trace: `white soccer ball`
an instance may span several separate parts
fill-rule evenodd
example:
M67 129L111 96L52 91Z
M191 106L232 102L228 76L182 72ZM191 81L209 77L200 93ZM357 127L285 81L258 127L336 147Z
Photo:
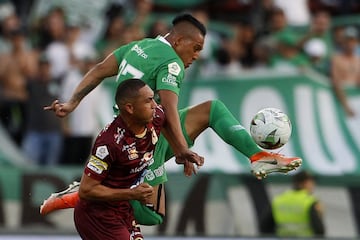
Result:
M291 135L292 129L291 122L289 118L285 113L278 109L274 108L264 108L257 113L253 118L250 125L250 132L252 137L257 144L261 147L265 149L276 149L281 147L287 143Z

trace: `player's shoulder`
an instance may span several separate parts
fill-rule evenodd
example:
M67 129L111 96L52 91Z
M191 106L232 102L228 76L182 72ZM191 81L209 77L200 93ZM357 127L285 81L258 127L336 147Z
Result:
M166 116L165 118L165 113L162 106L161 105L157 105L156 109L155 110L153 121L153 124L156 126L162 126L164 124L165 120Z

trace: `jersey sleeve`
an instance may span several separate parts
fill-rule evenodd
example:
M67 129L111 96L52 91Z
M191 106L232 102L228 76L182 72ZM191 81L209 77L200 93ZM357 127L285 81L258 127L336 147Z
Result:
M169 62L162 65L159 70L156 79L156 90L168 90L172 91L178 95L179 95L180 91L180 87L182 83L184 76L184 68L183 64L178 61L174 60L175 61L169 61Z
M104 144L105 145L96 145L93 147L91 155L88 161L84 170L84 174L96 180L101 181L106 178L110 165L111 167L112 159L112 154L110 153L110 149L108 145Z
M128 49L132 47L135 43L131 43L120 47L113 51L113 53L118 63L119 65L124 58L125 58L125 54L128 50Z

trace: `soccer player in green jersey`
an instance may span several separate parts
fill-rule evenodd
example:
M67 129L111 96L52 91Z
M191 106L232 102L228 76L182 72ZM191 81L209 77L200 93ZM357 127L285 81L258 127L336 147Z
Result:
M181 14L173 19L173 27L167 35L158 37L154 39L146 39L132 42L117 49L86 74L68 102L61 103L57 100L44 109L54 111L57 116L64 117L73 111L84 97L102 82L105 78L116 75L118 82L131 78L139 78L148 84L158 95L165 112L168 124L163 127L162 133L157 144L154 156L155 161L149 168L144 180L154 187L156 193L153 199L155 209L147 214L148 208L134 202L133 206L139 223L150 225L161 223L162 217L165 213L164 190L162 186L167 179L164 166L164 162L175 156L177 163L184 164L185 176L196 172L194 165L202 166L205 159L189 149L193 144L195 139L206 129L210 127L227 143L231 145L250 159L253 174L260 179L273 172L288 172L300 166L302 161L299 157L287 158L278 154L265 152L256 145L247 131L240 124L221 101L217 100L207 101L192 107L186 108L178 111L178 101L185 68L189 67L198 57L203 47L206 30L203 24L189 14ZM67 194L72 194L78 198L76 191L78 185L71 185L69 189L53 195L45 201L40 210L43 215L57 209L73 207L73 200L64 200Z

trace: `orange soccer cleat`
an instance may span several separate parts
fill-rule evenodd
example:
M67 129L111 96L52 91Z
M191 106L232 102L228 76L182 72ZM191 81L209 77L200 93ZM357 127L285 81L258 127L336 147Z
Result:
M49 198L46 199L40 207L40 214L45 215L46 215L54 211L61 209L74 208L79 199L78 192L79 187L80 183L78 182L72 182L74 183L70 184L68 188L63 191L56 193L51 194Z
M252 173L259 179L265 178L269 173L277 172L286 173L290 171L294 170L299 167L302 163L302 159L298 157L289 157L289 158L277 153L272 153L263 151L259 153L255 154L250 158L251 164Z

